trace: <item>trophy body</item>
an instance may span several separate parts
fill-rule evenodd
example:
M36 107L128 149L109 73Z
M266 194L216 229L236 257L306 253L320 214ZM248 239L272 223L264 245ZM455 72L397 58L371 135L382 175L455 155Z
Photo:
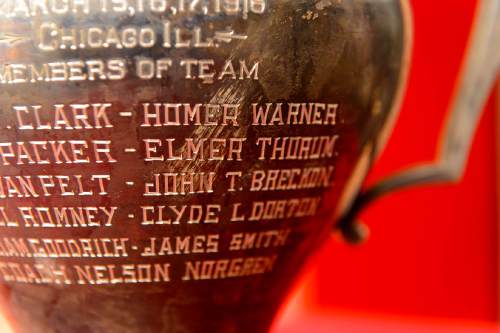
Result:
M0 1L0 108L0 270L2 310L18 332L265 332L304 261L329 235L336 216L354 192L395 113L405 71L406 43L405 4L398 1L353 0L349 1L282 1L278 0L212 1Z

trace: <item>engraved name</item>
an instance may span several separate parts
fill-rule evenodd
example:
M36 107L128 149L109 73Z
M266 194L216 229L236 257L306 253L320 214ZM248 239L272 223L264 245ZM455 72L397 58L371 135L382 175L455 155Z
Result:
M171 206L141 206L142 214L142 218L141 225L178 225L182 223L191 224L215 224L219 223L219 215L222 210L222 206L218 204L209 204L205 205L193 205Z
M9 257L46 258L110 258L129 257L128 249L129 238L89 238L71 239L35 238L28 238L0 237L0 256Z
M216 174L213 172L207 173L201 172L199 173L171 173L153 174L153 181L145 181L144 196L149 197L165 196L184 195L193 194L214 193L214 181Z
M3 165L33 165L37 164L41 165L56 164L87 164L94 163L99 164L116 163L117 161L111 154L111 140L93 140L89 141L85 140L62 140L60 141L54 141L0 142L0 158Z
M185 267L185 272L182 280L186 281L195 280L210 280L225 279L249 276L266 274L273 271L277 259L277 255L272 255L270 256L248 257L243 257L232 259L209 260L191 261L186 262Z
M286 104L282 103L266 103L265 106L254 103L252 105L253 125L257 126L310 125L322 125L335 126L337 123L337 117L339 105L337 104L311 103L290 103Z
M93 206L77 207L68 207L18 206L15 213L9 214L7 207L0 205L0 226L5 227L17 227L22 226L32 228L70 228L107 227L111 227L118 207Z
M325 167L309 167L303 168L281 169L259 170L253 171L250 186L250 191L279 191L308 189L319 188L327 188L332 185L335 167L331 166Z
M17 124L17 129L22 130L85 130L109 128L114 128L110 120L108 113L113 104L108 103L93 103L91 104L72 104L68 105L60 104L54 104L52 108L46 109L39 105L23 105L13 106L12 109L16 116Z
M108 186L111 179L110 175L73 175L69 176L65 175L35 175L31 176L0 176L0 199L11 198L32 198L56 196L66 197L79 196L104 196L108 195Z
M156 127L179 126L231 126L238 127L239 123L238 118L241 112L240 104L206 104L198 103L194 104L188 103L142 103L143 121L140 127Z
M3 280L7 282L11 282L37 284L44 284L67 285L75 284L82 285L107 285L170 282L170 264L166 263L144 264L146 263L134 264L129 264L87 265L75 265L71 266L61 265L29 264L23 264L12 262L0 262L0 275Z
M264 137L258 138L256 144L259 150L259 160L314 160L331 158L335 156L335 150L339 135L334 135L332 136L291 137Z
M232 211L230 222L259 221L266 221L288 219L310 217L315 216L319 209L321 201L321 197L302 197L300 198L295 198L276 200L254 201L249 204L239 203L232 204L231 211ZM249 209L249 213L244 212Z
M230 251L242 251L256 249L274 248L286 246L285 245L291 232L291 229L286 229L270 230L259 232L255 232L237 233L232 235L229 248Z
M158 161L190 161L194 160L201 161L242 161L243 146L247 138L187 138L183 140L178 140L171 137L166 139L143 139L145 154L145 161L149 162Z
M171 280L170 275L170 263L158 263L156 264L145 264L97 265L74 265L73 268L75 271L77 276L76 283L82 285L90 284L89 285L123 284L146 283L155 283L168 282Z
M219 249L219 234L212 234L210 235L201 235L183 236L156 238L150 238L148 247L147 245L141 254L142 257L165 256L193 254L218 253Z

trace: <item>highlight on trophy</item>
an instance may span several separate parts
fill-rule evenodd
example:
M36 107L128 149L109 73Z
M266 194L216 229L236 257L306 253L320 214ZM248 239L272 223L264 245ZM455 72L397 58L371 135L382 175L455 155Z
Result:
M147 332L305 332L297 322L279 315L307 261L336 235L336 242L359 243L369 235L359 216L374 200L408 186L462 180L473 137L486 101L497 77L499 48L495 42L498 1L478 1L465 55L461 56L460 78L445 76L456 83L456 92L450 101L437 161L406 171L370 187L363 184L389 138L401 110L415 87L413 73L418 61L418 6L406 0L29 0L0 0L0 311L6 321L2 332L16 333ZM336 332L336 323L326 320L323 329Z

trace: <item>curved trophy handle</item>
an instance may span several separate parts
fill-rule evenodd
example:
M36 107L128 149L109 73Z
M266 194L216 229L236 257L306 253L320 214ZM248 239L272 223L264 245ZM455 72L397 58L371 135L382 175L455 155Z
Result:
M403 171L380 182L374 186L361 192L345 215L341 218L338 225L346 240L357 243L363 240L366 234L364 227L357 220L358 214L370 204L386 194L417 185L459 181L463 176L475 133L488 96L498 74L500 66L500 0L482 0L479 5L468 51L462 70L462 76L454 99L441 143L437 160L430 164Z

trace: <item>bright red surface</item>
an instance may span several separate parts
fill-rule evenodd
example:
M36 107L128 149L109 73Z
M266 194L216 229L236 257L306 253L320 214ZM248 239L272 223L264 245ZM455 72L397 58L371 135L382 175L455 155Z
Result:
M498 333L500 328L494 324L456 321L450 321L436 322L426 318L387 317L353 313L344 313L332 312L334 313L312 314L307 314L301 313L285 324L276 329L274 333L330 333L334 332L347 333L420 333L424 332L429 333Z
M439 319L426 317L397 316L378 313L356 312L343 309L319 309L307 299L307 286L297 292L291 300L290 304L272 330L273 333L348 333L420 333L424 332L429 333L496 333L500 332L500 326L495 323L483 321L475 321L459 319ZM304 280L308 281L313 276L309 276Z
M492 104L485 113L474 145L470 163L464 179L460 184L416 189L396 194L374 205L362 218L371 228L372 235L367 243L359 247L352 247L333 241L328 244L321 255L317 276L316 297L321 306L415 315L465 318L483 320L497 320L497 293L498 276L497 239L497 222L495 214L498 200L495 194L495 157L493 147L495 140L493 128L495 122Z
M495 189L495 123L493 102L491 102L482 120L465 177L460 184L418 188L391 195L371 207L361 218L371 227L372 235L368 243L360 247L350 247L333 240L323 250L315 275L309 281L309 297L313 300L308 306L317 312L335 308L357 311L399 314L415 316L434 316L492 321L497 318L497 221L496 210L498 202ZM414 9L415 33L413 66L407 95L401 116L388 147L370 177L371 182L405 167L434 159L436 147L454 88L475 9L475 0L413 0L412 4ZM391 330L388 325L368 332L414 332L406 330ZM438 330L424 329L431 332L444 332ZM337 332L351 332L340 328ZM360 328L357 332L366 332ZM290 323L295 321L288 317Z

